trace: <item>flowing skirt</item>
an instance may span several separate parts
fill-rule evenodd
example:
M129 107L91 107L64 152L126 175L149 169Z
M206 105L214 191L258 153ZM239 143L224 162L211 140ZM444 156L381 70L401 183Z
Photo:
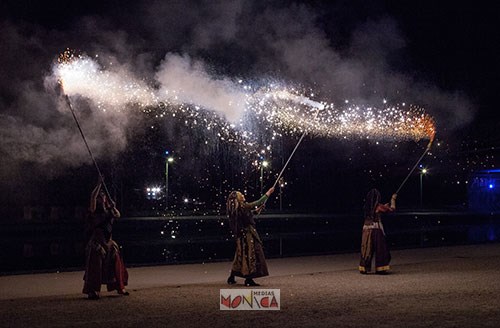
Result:
M128 283L128 273L122 259L117 243L111 239L106 241L102 233L97 232L93 234L86 247L86 268L84 278L83 294L88 294L92 292L99 292L103 284L107 285L107 291L115 290L119 291L123 290Z
M257 278L269 275L261 240L254 226L250 226L242 230L244 231L241 236L236 239L236 250L233 262L231 275L246 278Z
M361 252L361 256L359 268L359 272L369 272L371 268L372 259L375 254L375 272L388 271L390 268L389 264L391 259L391 255L389 251L383 230L378 228L372 228L366 229L364 228L362 233Z

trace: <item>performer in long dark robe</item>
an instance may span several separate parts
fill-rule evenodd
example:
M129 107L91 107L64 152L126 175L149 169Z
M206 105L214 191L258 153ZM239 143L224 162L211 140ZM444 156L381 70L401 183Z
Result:
M129 295L125 288L128 282L128 273L125 267L117 244L112 238L112 228L114 220L120 218L120 213L116 207L114 202L102 191L102 180L99 178L99 182L92 192L90 202L89 214L87 220L87 230L91 236L86 247L86 267L85 271L83 293L88 295L88 299L100 299L101 284L106 284L108 291L116 290L118 294Z
M236 250L232 266L231 273L227 281L229 285L236 283L235 276L241 277L245 278L245 286L260 286L252 279L269 275L261 240L255 227L254 215L256 211L260 211L265 202L274 191L274 188L270 188L259 200L250 203L246 202L243 193L236 191L232 191L228 197L227 202L227 212L229 219L231 230L236 240Z
M360 273L365 274L371 271L372 259L375 253L375 273L380 274L387 274L390 268L389 264L391 259L390 252L386 241L385 234L381 218L382 213L393 212L396 207L396 202L397 194L393 194L390 203L384 204L380 203L381 195L377 189L372 189L367 194L364 207L364 222L362 234L361 249L361 258L359 268Z

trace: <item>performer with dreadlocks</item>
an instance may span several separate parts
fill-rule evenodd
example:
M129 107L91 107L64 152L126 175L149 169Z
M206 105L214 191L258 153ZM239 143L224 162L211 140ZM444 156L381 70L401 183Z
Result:
M92 192L90 201L89 216L87 220L88 231L91 235L86 248L86 267L85 271L83 293L88 295L89 299L100 299L101 284L107 284L107 291L115 290L122 295L130 295L125 289L128 279L128 274L121 257L117 243L112 238L112 227L114 220L120 217L120 213L114 203L102 189L103 181L99 177L99 182Z
M238 191L232 191L229 195L227 201L227 212L232 233L236 240L236 250L232 266L231 274L227 280L228 284L236 284L235 276L241 277L245 278L245 286L260 286L252 279L269 275L265 259L261 240L255 227L254 214L259 213L262 209L266 201L274 191L274 187L272 187L258 200L250 203L246 202L243 194Z
M380 274L386 274L390 268L389 264L391 257L385 238L385 234L381 219L381 214L394 211L396 207L396 202L397 194L393 194L391 199L390 204L380 204L381 197L380 192L376 189L372 189L367 194L364 207L364 222L362 234L361 249L361 258L359 268L360 273L365 274L371 270L371 261L375 252L375 273Z

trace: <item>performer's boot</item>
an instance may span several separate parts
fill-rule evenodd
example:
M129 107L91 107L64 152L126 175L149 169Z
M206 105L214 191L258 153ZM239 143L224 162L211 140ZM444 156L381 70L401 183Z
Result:
M230 275L227 280L227 283L230 285L236 284L236 281L234 276L232 275Z
M126 296L128 296L131 294L127 291L125 290L127 289L124 289L116 291L118 292L118 294Z
M253 279L249 278L248 277L245 281L245 286L260 286L260 284L257 284Z
M99 293L94 291L92 291L88 293L88 299L91 300L98 300L100 297Z

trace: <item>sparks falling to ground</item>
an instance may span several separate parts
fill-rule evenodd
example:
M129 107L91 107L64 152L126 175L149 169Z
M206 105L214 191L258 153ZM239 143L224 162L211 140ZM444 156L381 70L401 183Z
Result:
M182 70L175 66L177 81L184 81L176 84L174 89L164 78L162 83L161 73L157 74L160 86L152 87L145 82L137 79L124 68L109 64L109 68L105 69L97 63L97 59L82 55L76 55L68 49L60 55L57 63L54 67L54 75L61 83L67 96L79 96L92 100L99 109L121 111L132 108L137 108L148 113L155 113L156 117L162 118L182 113L186 120L186 126L218 130L217 135L222 141L239 143L244 151L264 152L269 150L270 145L257 145L255 128L268 130L272 139L284 135L297 135L306 131L309 135L326 138L355 138L409 140L433 139L435 134L435 126L432 118L423 108L405 103L390 104L384 99L381 107L354 105L347 100L341 106L326 102L313 100L314 93L299 87L291 87L280 82L264 83L259 81L247 83L241 80L215 79L205 71ZM214 114L201 114L205 109Z

